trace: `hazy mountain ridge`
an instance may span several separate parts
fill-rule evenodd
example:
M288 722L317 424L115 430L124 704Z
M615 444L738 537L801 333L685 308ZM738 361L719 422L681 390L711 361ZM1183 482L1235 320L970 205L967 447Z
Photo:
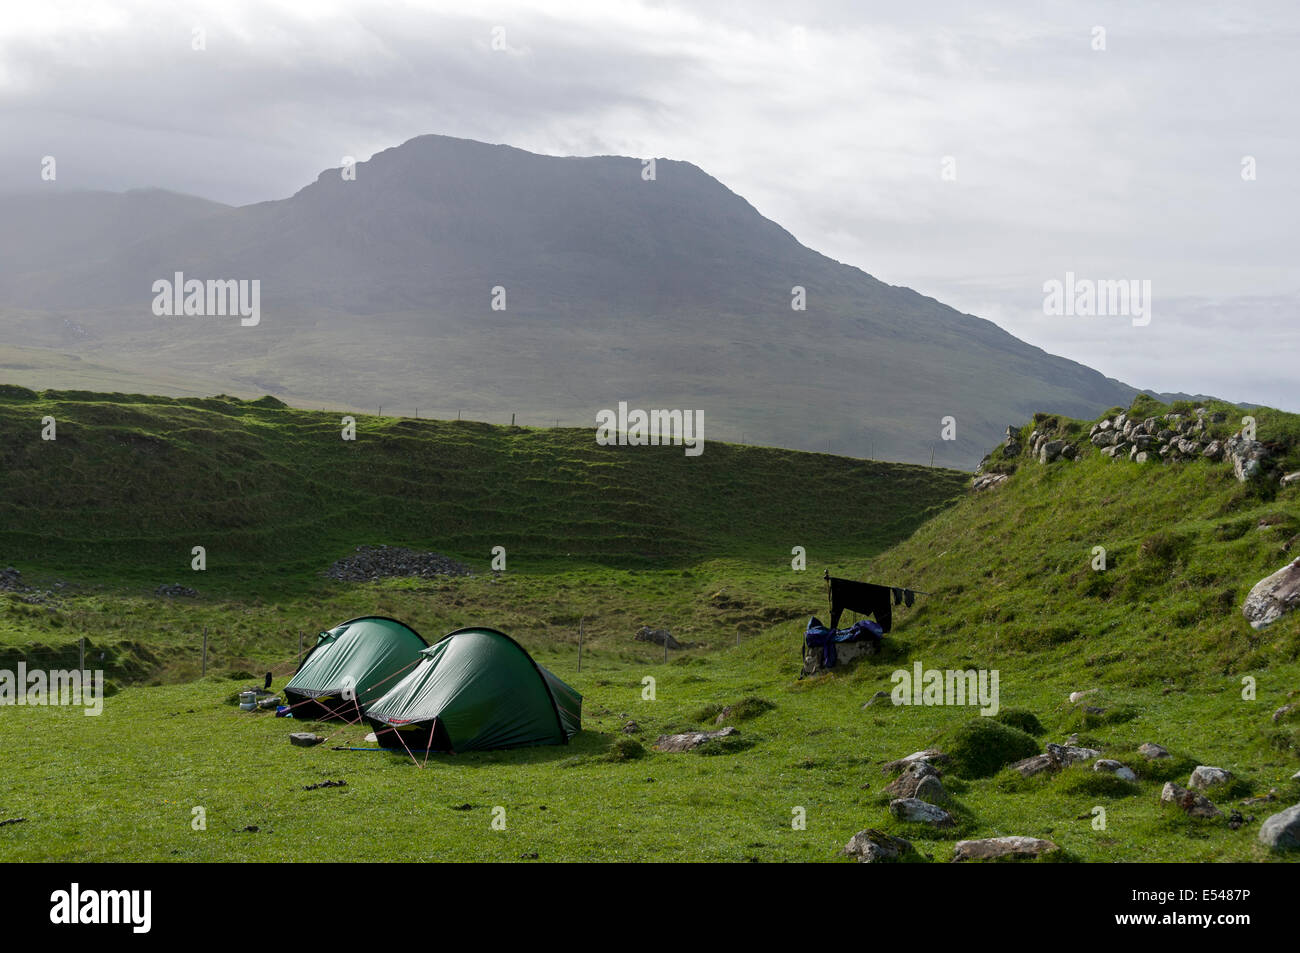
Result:
M655 181L643 181L641 159L617 157L547 157L510 147L423 135L357 164L355 182L330 169L288 198L235 208L167 192L68 193L0 199L7 220L21 222L0 245L0 305L16 345L90 349L110 363L250 382L288 398L364 406L473 408L481 415L524 411L573 423L623 399L645 406L702 408L718 437L895 459L972 466L1007 424L1039 409L1084 416L1130 401L1136 389L1020 341L997 326L812 251L717 180L689 163L658 158ZM150 312L152 282L179 272L198 278L260 278L263 318L256 330L208 318L157 318ZM939 441L940 418L958 417L957 441ZM791 310L792 287L806 288L807 310ZM506 311L490 308L494 287L506 290ZM64 326L69 319L86 332L70 344Z

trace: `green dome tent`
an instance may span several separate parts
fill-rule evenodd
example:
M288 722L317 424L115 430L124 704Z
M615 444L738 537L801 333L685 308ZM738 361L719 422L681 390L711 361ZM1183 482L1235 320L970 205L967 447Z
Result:
M284 692L295 718L355 718L368 702L377 700L417 666L428 643L410 627L396 620L383 617L361 617L343 623L319 635L317 643L306 655Z
M581 695L533 660L526 650L506 634L490 628L475 627L457 630L423 651L420 665L364 711L381 747L404 748L410 752L447 751L452 752L566 743L580 729Z

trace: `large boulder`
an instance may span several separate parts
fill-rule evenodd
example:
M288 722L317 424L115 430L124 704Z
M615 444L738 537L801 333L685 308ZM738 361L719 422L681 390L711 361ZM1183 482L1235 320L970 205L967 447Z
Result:
M958 841L955 846L953 861L958 862L974 860L1024 859L1031 859L1059 849L1058 845L1047 840L1023 836L1005 836L982 839Z
M1300 803L1266 819L1261 826L1258 836L1260 842L1276 850L1293 850L1300 849Z
M1243 614L1254 629L1260 629L1300 606L1300 557L1286 566L1260 581L1252 588L1242 607Z

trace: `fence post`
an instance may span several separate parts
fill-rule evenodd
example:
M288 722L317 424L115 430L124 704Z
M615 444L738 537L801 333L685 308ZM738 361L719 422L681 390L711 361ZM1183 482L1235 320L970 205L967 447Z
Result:
M201 677L206 676L207 645L208 647L208 631L205 625L203 632L202 662L201 673Z

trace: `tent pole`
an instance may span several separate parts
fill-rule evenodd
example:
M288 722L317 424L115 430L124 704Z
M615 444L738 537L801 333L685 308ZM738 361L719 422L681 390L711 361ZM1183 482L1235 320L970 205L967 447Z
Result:
M434 718L431 724L429 736L429 742L426 748L424 763L420 766L423 768L427 766L427 762L431 748L432 740L437 724L437 718Z

